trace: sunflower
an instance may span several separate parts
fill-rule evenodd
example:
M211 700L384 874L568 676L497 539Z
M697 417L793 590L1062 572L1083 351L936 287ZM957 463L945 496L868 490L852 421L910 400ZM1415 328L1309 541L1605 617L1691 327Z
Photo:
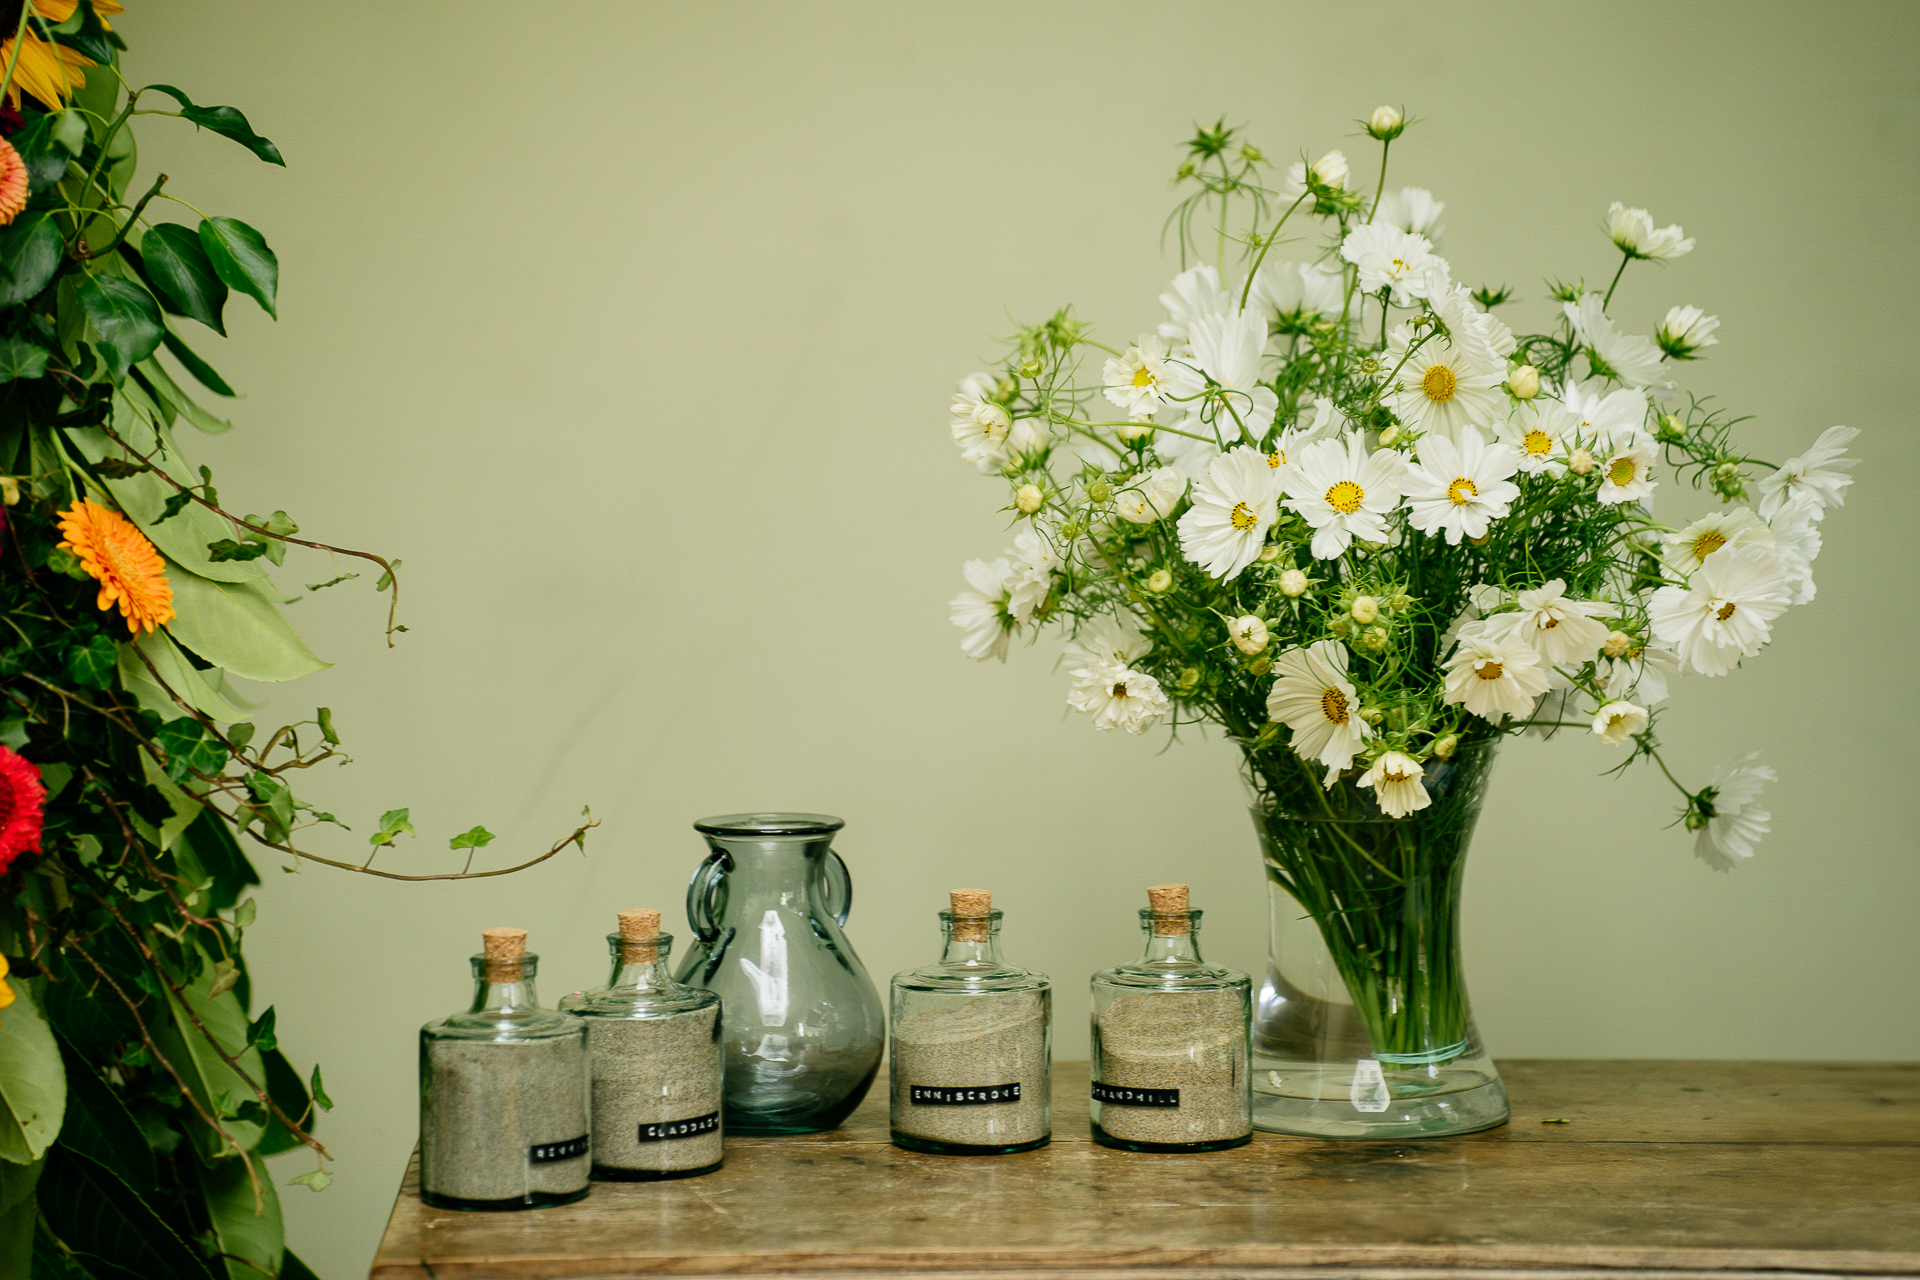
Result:
M135 635L142 630L151 631L173 618L172 592L165 576L163 561L149 540L120 513L82 498L60 516L59 526L66 539L57 545L78 555L84 570L101 583L96 605L104 611L116 602Z
M38 37L30 24L7 90L7 104L18 108L23 90L49 109L59 109L72 91L84 85L86 69L96 64L67 47L54 45ZM50 25L58 25L72 16L77 7L77 0L32 0L34 11ZM23 0L0 0L0 31L13 32L19 30ZM103 17L124 11L118 0L93 0L94 11ZM0 43L0 75L13 59L15 40L12 36Z

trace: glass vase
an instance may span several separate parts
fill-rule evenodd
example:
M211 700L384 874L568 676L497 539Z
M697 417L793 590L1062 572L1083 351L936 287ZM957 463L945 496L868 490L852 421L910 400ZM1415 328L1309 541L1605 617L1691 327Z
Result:
M1398 819L1382 813L1371 789L1358 787L1352 774L1323 788L1321 767L1286 754L1246 770L1271 901L1270 956L1253 1018L1253 1123L1262 1130L1327 1138L1400 1138L1468 1133L1502 1124L1509 1116L1505 1090L1474 1026L1461 960L1459 910L1467 847L1484 798L1495 749L1489 743L1462 746L1451 760L1429 760L1424 773L1430 805Z
M723 1125L729 1134L777 1134L835 1129L859 1105L875 1078L885 1043L885 1010L876 989L842 929L851 907L850 873L830 844L844 822L835 816L797 813L758 813L709 817L694 823L712 850L688 885L687 912L695 939L676 975L678 982L711 990L722 998L720 1035L725 1054Z

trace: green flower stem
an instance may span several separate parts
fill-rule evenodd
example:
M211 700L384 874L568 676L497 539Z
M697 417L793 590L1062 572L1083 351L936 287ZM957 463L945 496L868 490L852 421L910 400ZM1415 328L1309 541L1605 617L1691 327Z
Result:
M1264 261L1267 252L1277 240L1279 230L1310 193L1304 191L1276 222L1273 228L1267 233L1258 253L1248 270L1240 301L1240 306L1243 311L1247 305L1253 280Z
M32 11L31 4L23 0L20 14L12 40L13 44L4 74L4 78L0 78L0 101L4 101L5 95L11 87L20 53L24 43L25 31L29 15Z
M1604 296L1602 310L1604 314L1609 305L1614 292L1624 272L1626 265L1633 260L1633 254L1623 251L1623 259Z
M1379 207L1384 191L1384 183L1387 170L1387 164L1392 138L1382 139L1382 158L1373 203L1368 212L1368 221L1371 222Z

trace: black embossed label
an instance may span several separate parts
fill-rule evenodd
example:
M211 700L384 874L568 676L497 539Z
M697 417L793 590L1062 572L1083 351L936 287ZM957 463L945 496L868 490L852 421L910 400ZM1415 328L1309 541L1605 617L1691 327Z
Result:
M914 1105L963 1106L990 1105L1013 1103L1021 1100L1021 1083L1015 1082L1001 1085L964 1087L950 1086L930 1086L912 1085L909 1089L909 1102Z
M1155 1108L1178 1108L1180 1104L1180 1093L1178 1089L1159 1089L1124 1087L1096 1082L1092 1084L1092 1099L1105 1104Z
M532 1145L528 1156L531 1163L538 1164L561 1162L586 1156L590 1148L589 1136L583 1136L567 1141Z
M717 1132L720 1128L720 1113L717 1111L693 1118L669 1122L643 1123L638 1126L637 1142L644 1143L669 1140Z

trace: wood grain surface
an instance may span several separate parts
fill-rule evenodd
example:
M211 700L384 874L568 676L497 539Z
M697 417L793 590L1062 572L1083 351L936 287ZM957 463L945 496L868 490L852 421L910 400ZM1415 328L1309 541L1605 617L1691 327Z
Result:
M1644 1276L1920 1275L1920 1064L1615 1061L1503 1061L1515 1113L1507 1127L1456 1139L1338 1143L1262 1134L1243 1149L1199 1155L1147 1155L1103 1149L1088 1139L1086 1064L1056 1066L1052 1146L991 1159L919 1155L888 1144L884 1092L871 1096L844 1128L826 1134L729 1140L724 1169L678 1182L600 1184L579 1204L525 1213L466 1214L423 1207L410 1165L373 1269L375 1280L596 1279L649 1276L837 1277L939 1273L939 1280L1173 1280L1293 1280L1335 1272L1343 1280L1418 1280L1447 1274L1513 1280L1625 1271Z

